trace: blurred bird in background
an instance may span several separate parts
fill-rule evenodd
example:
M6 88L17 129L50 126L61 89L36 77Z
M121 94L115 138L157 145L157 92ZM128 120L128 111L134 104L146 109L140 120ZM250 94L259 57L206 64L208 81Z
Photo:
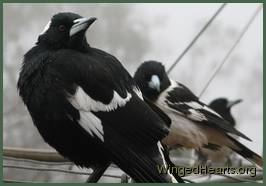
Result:
M232 107L242 102L242 99L238 99L236 100L230 101L226 98L218 98L214 100L209 104L210 109L211 108L218 113L226 120L235 127L236 125L235 119L234 118L231 112Z
M133 79L117 59L113 56L101 50L92 47L87 43L85 32L97 18L85 18L73 13L60 13L53 16L39 37L36 45L25 54L23 64L17 85L19 93L29 112L35 125L45 141L54 148L62 155L79 166L94 169L93 181L97 181L110 164L114 163L129 175L137 182L177 182L170 172L159 173L157 166L166 166L163 150L160 140L169 134L169 127L143 100L141 93Z
M213 166L222 166L227 165L231 166L233 162L232 160L234 155L234 153L230 148L224 147L222 147L216 151L211 150L204 148L200 148L197 152L200 164L206 164L209 159L211 164ZM211 108L219 114L234 127L236 126L236 122L231 112L232 107L242 102L242 99L238 99L233 101L230 101L226 98L221 97L214 100L209 104L210 109Z
M216 151L222 147L227 147L236 152L245 158L261 167L263 166L263 162L262 157L252 151L236 140L230 135L236 135L245 139L251 141L248 137L236 129L227 121L223 117L208 106L200 101L187 87L180 83L169 79L162 64L156 61L146 61L140 65L135 73L134 77L145 98L150 100L154 103L171 118L172 122L169 135L161 141L162 143L171 147L176 146L195 149L204 148Z

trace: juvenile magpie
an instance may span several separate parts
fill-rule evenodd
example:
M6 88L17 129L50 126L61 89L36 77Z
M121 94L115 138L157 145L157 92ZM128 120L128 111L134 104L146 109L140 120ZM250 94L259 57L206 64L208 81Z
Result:
M85 32L97 18L85 18L73 13L59 13L54 15L38 38L37 44L25 54L17 85L19 93L29 112L35 125L44 140L62 155L81 167L91 167L103 173L112 161L117 165L137 182L172 182L176 181L170 173L160 174L157 167L166 165L160 140L169 133L169 128L165 122L144 102L140 91L133 79L118 60L113 56L101 50L92 47L87 43Z
M136 71L134 77L143 94L143 96L150 100L154 103L171 118L172 122L169 135L162 140L163 143L171 147L176 146L180 146L188 148L192 148L197 150L201 147L216 150L224 146L228 147L250 161L255 163L262 167L263 162L261 157L230 136L232 134L239 136L248 140L251 140L249 138L237 130L219 114L205 104L200 101L187 87L180 83L172 80L168 78L164 67L160 62L152 61L147 61L140 65Z
M227 164L231 165L232 163L231 159L232 155L232 150L226 147L221 147L219 150L215 151L208 149L204 148L200 148L198 152L199 159L202 163L206 164L207 160L210 160L212 165L218 165L218 166L222 165ZM226 98L221 97L221 98L214 99L214 100L209 103L209 107L215 111L219 114L234 127L235 127L236 123L231 111L232 106L242 102L242 99L238 99L236 100L230 101Z

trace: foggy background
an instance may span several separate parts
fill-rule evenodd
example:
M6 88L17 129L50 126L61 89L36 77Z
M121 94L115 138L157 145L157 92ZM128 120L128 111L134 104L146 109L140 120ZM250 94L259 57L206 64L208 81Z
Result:
M41 138L33 124L26 109L18 95L16 88L17 79L23 56L35 43L39 34L50 19L53 14L64 11L71 11L86 17L94 16L99 19L87 30L87 38L90 45L108 52L116 56L133 76L136 69L143 61L152 59L163 62L167 70L192 39L220 6L220 4L110 4L13 4L4 4L4 31L3 36L4 42L3 85L4 93L3 98L4 116L3 121L4 127L3 141L4 147L17 147L50 149ZM263 10L262 10L230 57L201 98L203 102L207 103L218 97L226 97L232 100L240 98L244 101L232 109L236 120L238 129L251 138L254 142L241 141L258 154L262 154L263 128L263 96L262 92L263 70ZM259 4L228 4L211 25L184 57L171 73L170 77L186 85L197 95L199 94L229 49L248 20ZM81 178L77 175L57 174L38 172L28 172L22 175L23 171L7 169L4 173L5 178L46 181L45 180L59 181L74 180L83 182L86 176Z

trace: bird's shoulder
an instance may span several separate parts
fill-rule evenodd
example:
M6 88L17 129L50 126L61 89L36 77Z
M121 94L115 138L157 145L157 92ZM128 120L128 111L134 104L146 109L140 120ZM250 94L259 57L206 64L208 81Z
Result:
M19 75L19 77L17 85L18 89L24 89L26 92L30 85L31 86L35 86L31 83L38 82L44 77L40 75L43 73L41 72L45 71L52 57L50 52L46 50L42 47L36 46L34 46L25 54L23 60Z
M199 100L199 99L189 88L182 84L178 82L171 80L171 84L167 90L163 93L165 103L169 108L177 111L180 112L185 115L189 118L195 121L208 121L208 117L214 118L218 120L223 120L221 116L216 112L210 108L205 104Z
M180 114L193 121L205 125L215 128L222 131L231 133L236 134L244 138L249 140L250 139L230 125L230 123L223 119L221 115L216 112L208 106L199 100L199 98L195 95L184 85L178 82L172 81L171 79L171 84L167 90L163 93L163 98L160 99L164 101L163 106L169 108L167 109L176 112L179 116Z
M77 76L73 78L77 87L75 93L67 97L69 101L84 117L88 117L88 120L92 120L89 116L93 115L99 119L105 133L105 138L107 138L109 132L113 130L118 131L118 133L131 141L135 141L136 143L135 137L141 137L140 143L152 143L161 139L169 133L168 128L158 115L155 114L136 92L138 89L133 79L119 61L114 57L105 52L98 49L94 49L86 53L81 53L66 51L60 51L60 55L57 60L60 60L56 67L62 71L70 71L65 76ZM66 67L62 67L62 63L67 63ZM65 56L61 53L67 53ZM62 68L69 68L64 70ZM145 139L146 142L141 141ZM62 58L63 55L64 61Z
M188 88L184 85L176 81L170 80L171 84L170 85L166 90L167 95L167 99L172 102L184 102L193 101L197 101L199 100L197 96Z
M57 52L54 59L53 66L64 78L69 79L75 84L81 87L85 93L86 93L96 100L105 103L109 103L113 97L114 90L121 98L126 98L128 92L133 92L133 88L136 87L135 83L133 79L118 60L114 57L105 52L98 49L93 49L86 53L65 49Z

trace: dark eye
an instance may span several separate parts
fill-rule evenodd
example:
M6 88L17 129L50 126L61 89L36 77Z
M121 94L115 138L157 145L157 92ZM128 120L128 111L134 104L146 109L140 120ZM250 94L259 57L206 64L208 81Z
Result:
M58 30L59 28L59 31L63 32L63 31L67 30L66 29L65 25L59 25Z

